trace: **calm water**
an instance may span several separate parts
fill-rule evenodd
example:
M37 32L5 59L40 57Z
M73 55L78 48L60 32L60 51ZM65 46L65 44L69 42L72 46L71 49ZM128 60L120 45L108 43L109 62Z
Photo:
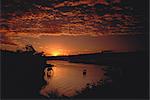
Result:
M42 95L46 96L49 94L47 93L56 92L60 95L72 96L76 93L77 89L79 91L86 86L87 83L95 83L100 80L104 78L104 71L102 70L103 66L96 65L90 64L88 64L72 63L65 61L56 60L52 60L47 62L54 65L54 66L52 71L47 71L48 68L45 68L44 73L45 71L44 79L47 83L47 84L43 86L40 92ZM85 70L86 68L86 74L83 74L83 70Z

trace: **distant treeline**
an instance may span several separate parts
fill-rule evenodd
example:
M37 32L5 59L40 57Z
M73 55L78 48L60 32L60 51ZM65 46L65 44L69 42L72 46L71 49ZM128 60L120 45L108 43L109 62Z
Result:
M65 56L51 57L47 57L48 60L64 60L77 63L81 63L96 64L112 65L116 64L116 65L120 63L136 63L138 61L142 62L143 61L148 60L148 53L143 51L139 51L137 52L103 52L99 53L87 54L73 55L69 56Z

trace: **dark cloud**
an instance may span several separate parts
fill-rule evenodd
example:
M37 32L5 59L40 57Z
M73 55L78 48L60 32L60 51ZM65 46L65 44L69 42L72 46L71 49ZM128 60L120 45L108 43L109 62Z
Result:
M95 36L104 35L137 34L143 34L145 27L144 23L147 22L143 19L143 15L145 18L145 11L144 5L146 5L146 1L126 0L37 0L2 0L2 19L4 19L0 21L2 23L0 28L6 32L14 34L20 34L25 33L25 37L28 34L29 37L34 35L35 33L38 36L46 34L47 35L65 35L88 35Z

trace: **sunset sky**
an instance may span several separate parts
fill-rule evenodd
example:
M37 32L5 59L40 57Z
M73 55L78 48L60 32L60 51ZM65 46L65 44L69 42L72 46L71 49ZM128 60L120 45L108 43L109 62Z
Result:
M148 22L147 11L148 8L146 0L2 0L1 4L2 8L1 7L0 30L0 39L1 45L0 49L14 50L23 48L27 44L32 44L34 48L38 51L44 51L48 55L67 55L85 53L91 53L98 52L103 50L124 51L130 51L145 50L145 45L146 37L145 39L146 30L146 26Z

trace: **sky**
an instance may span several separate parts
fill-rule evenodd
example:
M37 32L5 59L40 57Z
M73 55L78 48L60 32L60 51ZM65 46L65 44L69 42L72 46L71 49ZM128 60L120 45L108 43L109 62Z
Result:
M2 0L1 3L0 34L0 42L1 44L0 49L14 50L21 49L27 44L31 44L38 51L44 51L46 55L66 55L86 53L90 53L99 52L103 50L124 51L133 51L144 50L146 47L146 40L148 17L148 1L144 0Z

